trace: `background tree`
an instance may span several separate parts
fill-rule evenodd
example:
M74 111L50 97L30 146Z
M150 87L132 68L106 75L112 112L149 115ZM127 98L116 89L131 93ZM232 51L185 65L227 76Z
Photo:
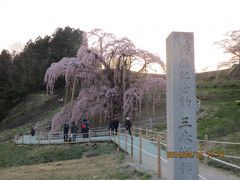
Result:
M30 40L19 53L15 52L11 54L4 49L0 55L0 71L1 75L0 80L0 123L11 108L12 108L23 99L27 94L39 91L44 90L43 79L44 79L44 75L47 69L51 64L51 63L59 61L59 57L64 57L62 56L70 57L75 56L75 53L79 48L82 42L82 31L78 29L74 29L69 27L59 28L50 36L38 37L34 41ZM58 84L59 87L64 87L64 81Z
M221 61L220 66L230 66L234 64L240 64L240 30L235 31L229 32L225 34L225 39L222 40L216 43L219 45L219 46L225 49L224 53L228 53L232 56L230 60L228 61L222 62Z
M12 69L12 65L11 61L12 59L11 55L8 50L3 50L0 55L0 118L5 116L7 114L6 111L9 107L9 104L11 104L7 102L12 100L10 99L7 101L11 93L10 89L8 88L11 86L12 82L11 73Z
M148 68L158 63L162 68L166 67L159 57L145 50L137 49L133 43L126 37L118 39L112 34L101 31L103 30L95 29L84 35L84 39L82 45L77 53L77 57L69 58L65 57L57 63L53 63L48 69L45 75L45 79L47 90L51 93L53 93L54 85L58 78L65 77L65 83L66 89L73 89L72 92L74 92L75 85L79 87L80 91L75 101L71 102L71 106L67 105L63 108L62 112L58 113L53 119L52 124L52 130L55 131L60 128L64 120L76 121L80 120L82 116L96 116L103 115L106 119L110 118L115 114L126 116L134 117L138 109L139 97L140 97L141 87L138 80L142 78L141 74ZM66 114L63 117L62 114Z

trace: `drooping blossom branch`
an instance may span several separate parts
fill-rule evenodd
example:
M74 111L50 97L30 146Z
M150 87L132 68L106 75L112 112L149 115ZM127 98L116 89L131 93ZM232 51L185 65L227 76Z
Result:
M138 83L139 78L136 74L143 72L148 67L155 64L159 64L164 70L165 66L159 57L147 51L138 49L135 46L132 41L125 37L118 39L112 34L104 32L98 29L91 30L91 32L84 34L84 39L82 45L78 51L76 58L64 58L57 63L52 64L48 69L45 75L45 81L48 92L53 93L54 85L58 78L65 77L65 87L72 87L75 79L81 84L78 96L69 108L63 108L63 110L54 117L52 125L56 127L54 130L61 127L57 122L62 123L64 118L69 121L80 120L82 116L87 114L89 115L96 116L100 114L108 118L112 116L116 113L133 117L134 113L136 113L138 106L138 101L141 94L159 88L163 88L164 84L164 79L154 79L146 78L143 83ZM138 66L137 72L133 72L133 65Z

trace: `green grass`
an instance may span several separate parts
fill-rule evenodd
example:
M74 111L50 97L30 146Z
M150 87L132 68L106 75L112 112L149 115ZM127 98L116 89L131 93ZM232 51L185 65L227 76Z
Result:
M111 179L116 179L123 180L130 179L134 179L147 180L151 178L151 175L144 171L140 171L136 169L135 168L128 165L124 165L126 166L123 166L117 169L109 175L110 180Z
M204 117L204 118L199 120L198 125L198 138L203 139L206 133L210 139L214 139L228 135L235 132L239 131L240 127L240 106L238 102L240 95L240 89L236 88L232 89L232 88L207 88L202 89L198 89L198 95L202 97L202 104L209 112L208 116Z
M5 129L11 129L28 124L29 126L33 123L45 121L46 122L50 121L54 114L59 111L62 104L58 102L57 97L56 95L47 95L44 93L39 92L35 94L31 94L24 99L21 103L16 106L11 110L6 118L1 122L0 127L2 130Z
M105 154L109 154L114 151L115 147L112 143L103 143L81 144L58 145L32 146L27 145L23 146L16 145L10 142L0 143L0 167L8 167L24 165L29 165L56 161L74 159L82 157L84 153L90 154L96 156Z
M15 179L17 177L21 179L33 179L37 178L44 179L95 179L93 178L102 179L118 179L122 180L129 179L135 179L146 180L151 178L149 172L138 170L127 161L126 154L121 151L116 151L116 146L111 143L101 143L79 144L55 145L50 145L32 146L28 145L22 146L16 145L10 142L0 143L0 172L5 175L3 178Z
M202 105L205 112L204 116L200 117L198 121L198 139L204 139L204 135L208 135L209 140L225 141L232 142L240 142L240 102L240 87L209 87L207 88L198 88L197 93L198 97L202 100ZM209 144L209 151L223 151L225 155L240 156L240 145L213 144ZM233 171L236 175L236 170L228 166L218 162L209 159L208 164L216 167L221 168ZM233 164L240 165L240 159L225 158L222 160L229 162Z
M104 180L121 179L123 180L128 179L133 179L146 180L151 178L150 172L148 172L137 169L129 163L126 157L120 164L119 162L120 156L124 155L123 153L116 151L114 152L100 156L70 160L54 162L41 164L37 164L28 166L23 166L7 168L0 169L1 179L17 179L21 180L44 179L53 179L60 180L71 179L69 180L94 179Z

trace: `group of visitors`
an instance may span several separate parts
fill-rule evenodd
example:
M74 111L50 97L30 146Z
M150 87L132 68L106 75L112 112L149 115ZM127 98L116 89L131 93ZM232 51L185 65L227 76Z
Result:
M110 129L112 133L116 132L117 134L119 123L119 121L117 117L116 116L112 118L111 118L109 122L108 130L110 131Z
M110 129L112 133L116 132L117 133L118 131L119 121L117 117L116 116L112 118L111 118L109 122L108 130L110 131ZM126 119L124 125L124 126L129 133L130 136L131 134L131 130L132 124L129 117L126 117Z
M76 141L77 134L78 130L78 127L74 121L70 124L72 125L70 127L68 121L65 121L63 129L64 135L64 142L69 141ZM88 138L89 128L89 122L85 117L82 121L81 126L81 133L83 133L83 138Z

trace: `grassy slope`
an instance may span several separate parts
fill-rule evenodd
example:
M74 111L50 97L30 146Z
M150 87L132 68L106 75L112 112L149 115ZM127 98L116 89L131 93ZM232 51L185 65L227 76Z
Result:
M75 144L63 145L30 146L17 146L12 143L7 142L0 144L0 174L5 175L1 177L4 179L51 179L87 179L95 177L95 179L149 179L150 175L146 172L137 170L133 167L127 165L126 155L122 152L117 152L114 144L108 143ZM89 155L94 157L87 158ZM69 160L74 159L76 160ZM30 165L32 166L25 166Z
M100 179L104 180L121 179L123 180L128 179L135 179L146 180L152 178L149 174L145 172L137 170L133 167L128 165L123 159L122 161L122 156L118 154L113 153L111 154L95 157L79 159L75 160L61 161L53 163L41 164L29 166L24 166L11 168L0 170L3 179L17 179L21 180L44 179L54 179L63 180L67 179L71 180L82 179Z
M202 105L205 113L198 121L198 139L204 139L204 135L207 134L210 140L214 140L236 142L240 142L240 102L240 87L235 86L233 87L214 87L198 88L197 91L198 96L202 99ZM223 151L227 155L240 156L240 145L233 145L213 144L209 144L209 151ZM226 169L233 169L228 166L224 165L211 160L207 163L209 164ZM237 165L240 165L240 159L224 158L224 160ZM234 169L233 172L237 173Z
M98 155L107 154L111 153L115 148L113 144L105 143L82 144L57 145L36 146L23 145L25 146L20 146L10 142L0 143L0 167L8 167L24 165L28 165L41 163L52 162L56 161L73 159L80 158L86 153L92 154L98 156Z
M203 139L205 134L209 134L208 135L210 139L219 139L219 138L230 134L239 131L240 127L240 105L238 102L240 99L240 87L231 88L224 87L226 88L202 88L204 89L199 88L197 91L198 96L202 99L202 104L204 108L207 113L207 115L199 119L198 128L198 135L200 139Z
M41 127L46 127L49 123L56 112L58 112L61 108L62 104L58 102L57 96L55 95L50 95L48 96L44 93L38 93L36 94L30 94L26 99L11 110L9 114L3 121L0 125L0 142L6 140L11 139L13 138L15 134L27 134L30 132L30 128L32 124L37 122L43 126Z

